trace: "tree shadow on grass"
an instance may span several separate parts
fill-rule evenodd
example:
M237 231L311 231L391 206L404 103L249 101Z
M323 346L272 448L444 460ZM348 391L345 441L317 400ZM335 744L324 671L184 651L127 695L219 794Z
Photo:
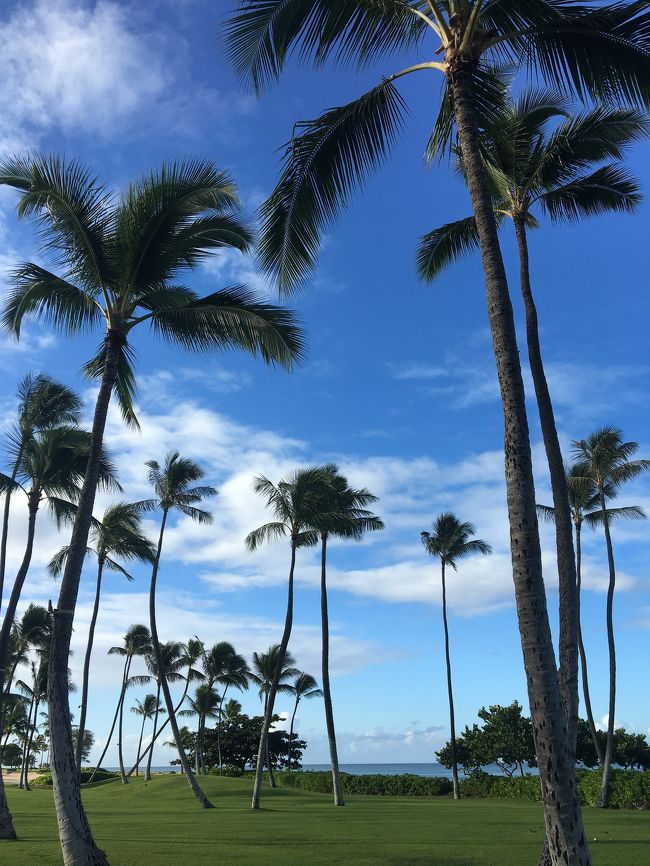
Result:
M461 859L446 856L440 857L436 855L405 855L403 856L394 857L386 862L391 866L476 866L476 862L465 858Z

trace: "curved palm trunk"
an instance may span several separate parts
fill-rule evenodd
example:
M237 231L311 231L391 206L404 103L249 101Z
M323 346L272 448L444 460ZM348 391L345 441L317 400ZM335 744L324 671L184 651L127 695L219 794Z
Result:
M612 768L615 716L616 690L616 656L613 619L613 602L616 577L612 543L604 493L601 485L599 489L606 543L609 574L609 581L606 608L606 620L609 660L609 687L608 722L604 757L602 767L602 777L599 806L606 809L609 805L610 787Z
M329 627L326 573L327 541L327 534L323 533L321 538L321 611L322 647L322 686L333 786L334 806L345 806L343 790L340 774L331 693L329 670Z
M559 584L559 674L560 688L569 731L569 741L573 762L575 763L578 715L578 630L579 626L577 581L572 526L565 469L557 432L553 408L542 360L537 313L530 284L529 262L525 218L518 215L514 221L520 264L520 285L525 308L527 343L530 368L536 395L542 435L549 468L555 518L556 549Z
M300 699L301 698L297 697L294 708L291 718L290 727L288 749L288 769L291 770L292 746L293 735L295 718L299 703Z
M441 563L442 597L442 609L444 633L447 682L450 722L450 735L453 783L453 795L455 800L459 800L461 796L460 789L456 751L455 713L454 709L449 639L447 616L446 600L445 562L443 558Z
M504 414L505 432L505 472L514 586L544 808L547 835L553 866L589 866L591 860L583 829L581 810L577 795L565 714L563 709L547 610L536 511L536 504L524 390L512 310L489 189L479 147L479 134L473 103L473 74L475 61L452 48L447 51L448 76L452 91L458 134L480 241L486 285L487 304Z
M26 749L24 763L24 788L27 790L31 790L29 783L28 773L29 773L30 758L32 750L32 746L37 726L38 710L40 703L40 698L37 698L34 707L34 714L32 724L29 733Z
M198 778L201 770L201 764L200 755L201 749L200 745L201 741L201 737L202 723L201 716L199 715L196 738L195 751L195 774Z
M154 744L160 732L157 730L157 726L159 714L159 708L161 687L160 680L158 678L156 697L156 707L153 724L152 735L152 741L150 745L145 775L145 781L151 781L151 769Z
M588 674L587 659L582 634L581 624L579 615L578 624L578 644L581 667L584 698L586 714L599 765L602 769L604 757L597 734L593 713L588 682ZM578 601L580 606L581 574L581 523L576 522L576 566Z
M40 497L38 491L33 491L29 493L28 506L28 522L26 546L22 562L15 579L0 633L0 714L4 715L2 696L4 691L4 670L8 656L10 637L21 593L30 566L33 550L36 521ZM2 775L0 773L0 839L16 839L12 816L7 803Z
M6 567L6 558L8 538L8 530L10 510L10 505L12 492L10 489L6 491L3 511L2 528L0 543L0 610L2 609L2 605ZM15 482L26 443L24 435L21 438L16 460L11 475L11 481Z
M93 781L98 770L99 770L110 745L115 728L119 717L120 711L124 698L126 687L126 682L128 674L128 666L131 658L127 658L124 664L122 685L111 726L104 749L90 778L89 783Z
M228 685L226 685L218 707L217 736L218 753L219 771L219 775L223 774L222 756L221 749L221 731L222 713L222 709L228 688Z
M25 783L26 777L25 769L27 760L27 751L32 722L32 715L34 708L34 693L32 692L27 720L27 724L21 758L19 782L19 788L22 789L26 787Z
M81 773L81 768L87 709L90 664L95 630L99 609L102 577L104 564L104 558L99 558L94 605L89 630L87 646L84 660L80 715L76 745L76 760L77 772Z
M145 724L147 719L147 715L143 713L143 717L139 739L138 746L136 754L139 758L141 748L144 731ZM139 759L136 763L135 772L136 777L139 776Z
M119 707L118 738L118 760L122 784L128 784L128 779L125 773L123 757L123 714L126 692L128 685L132 657L129 657L123 685L122 694Z
M135 770L137 765L149 754L148 764L150 770L151 757L155 743L158 738L168 723L168 719L165 720L160 729L156 730L158 714L158 710L156 710L151 742L142 753L138 755L138 762L132 766L126 776L131 776ZM178 714L187 694L189 684L188 680L180 700L175 707L175 713ZM159 690L157 696L159 702ZM150 781L151 776L148 777Z
M277 788L273 771L270 748L269 737L269 731L267 731L265 749L264 761L268 770L269 778L269 784L271 788ZM265 696L264 707L264 716L266 717L268 702L268 692Z
M276 668L269 691L259 744L252 801L252 809L259 809L260 803L263 768L265 748L268 752L268 736L274 704L292 628L293 614L293 590L296 553L296 542L292 536L291 551L291 558L288 583L287 607L284 630L281 641ZM269 773L272 779L270 754L268 754Z
M121 332L110 329L105 339L105 362L93 420L88 464L79 500L57 607L54 613L48 684L48 698L51 739L51 762L54 798L64 866L105 866L108 862L105 854L95 844L82 802L79 777L77 773L69 707L68 662L74 615L97 487L103 437L112 390L117 376L117 364L126 339Z
M199 786L189 764L181 739L170 691L163 667L163 662L157 629L155 603L155 594L157 577L168 511L164 510L161 525L158 546L152 572L149 601L150 624L152 644L158 672L160 684L163 694L170 724L183 770L193 793L203 808L214 808L212 803L206 797Z

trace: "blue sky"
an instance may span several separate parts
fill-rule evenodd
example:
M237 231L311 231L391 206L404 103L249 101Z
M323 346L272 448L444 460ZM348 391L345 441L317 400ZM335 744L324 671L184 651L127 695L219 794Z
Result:
M480 705L525 700L525 683L514 607L502 475L502 423L479 260L472 257L452 268L432 287L418 283L413 264L416 240L423 232L469 212L468 193L447 168L426 169L422 157L440 83L433 77L403 84L412 118L392 157L328 234L317 271L307 290L290 302L304 323L309 345L307 363L290 376L233 353L199 358L165 347L144 331L137 336L140 434L124 429L116 411L109 420L108 437L129 499L148 496L143 462L174 449L200 460L220 494L213 504L214 525L200 528L178 520L168 532L158 598L162 639L231 640L247 657L281 638L289 550L282 544L247 554L242 538L267 517L251 486L260 472L275 480L296 466L336 459L351 481L376 493L387 529L362 543L333 545L330 578L335 713L342 761L428 761L448 735L438 569L422 550L418 535L444 509L472 522L496 553L466 561L449 580L450 621L458 722L471 724ZM0 149L4 154L34 149L82 157L116 189L168 158L193 155L212 158L231 171L250 215L274 186L281 147L295 122L347 101L402 64L398 57L363 73L290 67L280 84L258 101L240 88L218 44L218 4L194 0L140 4L57 0L4 5L0 22ZM532 276L539 308L544 355L564 448L602 424L616 423L650 455L648 404L648 204L634 217L603 217L580 226L542 227L530 236ZM648 525L639 522L614 530L619 576L616 604L619 674L618 721L640 732L650 729L650 699L638 679L639 660L647 657L650 622ZM94 657L89 725L101 746L120 680L119 659L105 655L133 622L146 622L147 570L139 569L131 586L112 575L106 583ZM28 325L20 344L0 338L1 418L11 423L15 383L28 370L44 370L81 390L91 408L94 390L77 372L99 337L69 340L36 323ZM606 713L605 566L601 536L586 533L583 613L595 714ZM316 555L306 550L299 560L293 651L301 667L319 677L319 616ZM16 223L12 192L0 190L0 259L3 292L13 263L39 256L33 225ZM207 263L192 279L198 291L244 282L270 297L274 292L250 260L229 253ZM58 591L43 567L62 541L44 515L25 601L55 599ZM310 743L306 760L319 763L327 758L321 702L315 700L299 709L298 728ZM84 574L74 636L73 673L78 683L95 577L90 564ZM557 604L552 532L542 526L545 572L553 627ZM533 403L529 406L539 499L551 501ZM506 225L503 239L518 324L523 332L512 237ZM650 478L626 487L619 502L650 506ZM23 514L17 502L12 512L11 563L23 553ZM647 143L634 149L629 162L648 188ZM136 719L128 714L127 756L137 743ZM246 712L259 711L253 692L242 697ZM161 750L156 762L164 763L172 752ZM100 496L97 514L109 501ZM291 710L283 697L277 709Z

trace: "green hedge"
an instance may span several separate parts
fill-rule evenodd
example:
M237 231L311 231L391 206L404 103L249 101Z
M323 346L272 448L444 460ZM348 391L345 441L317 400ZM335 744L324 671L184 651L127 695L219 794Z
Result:
M531 775L511 778L490 775L485 773L476 773L461 781L461 794L467 797L483 797L501 799L516 799L534 801L541 801L540 778ZM614 808L641 809L650 809L650 771L643 772L631 770L614 770L612 774L610 805ZM600 770L577 770L577 789L582 805L598 806L601 778Z
M30 781L30 786L52 786L52 775L50 771L41 773L37 777ZM120 774L104 770L98 770L95 775L94 782L102 781L116 777ZM94 771L95 770L91 769L82 769L80 775L80 784L89 783Z
M360 794L386 796L399 796L403 797L418 796L426 797L446 795L452 791L452 781L442 777L424 777L412 774L392 775L373 774L369 775L355 775L341 772L341 779L344 791L348 794ZM332 793L332 777L330 772L320 771L287 771L275 774L282 784L308 791L323 793Z

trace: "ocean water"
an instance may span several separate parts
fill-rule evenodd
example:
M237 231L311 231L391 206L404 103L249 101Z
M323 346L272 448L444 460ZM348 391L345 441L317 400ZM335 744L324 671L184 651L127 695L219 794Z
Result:
M410 774L428 777L444 777L451 778L451 771L437 763L379 763L375 764L367 763L340 763L340 771L356 775L371 775L375 774L388 775ZM303 764L303 770L326 771L330 770L330 764Z

